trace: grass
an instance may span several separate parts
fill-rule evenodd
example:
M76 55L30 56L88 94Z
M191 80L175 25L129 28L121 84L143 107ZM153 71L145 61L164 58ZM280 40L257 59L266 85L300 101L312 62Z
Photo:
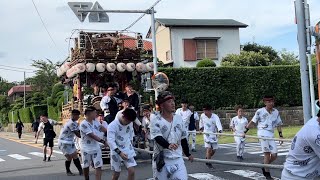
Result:
M303 126L288 126L282 128L284 138L287 139L292 139L301 128ZM219 139L219 144L221 144L234 143L234 139L233 137L225 136L220 136ZM202 134L198 134L196 138L196 142L201 145L204 144L203 136ZM257 129L254 128L249 131L248 131L247 135L256 136L257 136ZM246 142L258 142L258 140L257 139L247 138L246 137ZM277 138L279 137L278 132L279 131L275 130L275 137ZM233 134L232 133L231 131L227 131L223 133Z

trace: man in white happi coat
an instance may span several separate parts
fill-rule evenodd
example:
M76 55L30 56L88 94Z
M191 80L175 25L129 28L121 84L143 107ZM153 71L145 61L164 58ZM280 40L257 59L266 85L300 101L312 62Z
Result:
M187 180L188 178L187 171L184 162L182 152L188 157L190 161L193 161L193 156L189 153L189 149L187 139L187 133L181 116L175 113L175 106L174 97L169 91L165 91L160 93L157 99L157 103L161 109L161 113L151 116L151 122L150 126L151 138L155 140L153 167L153 174L155 179L162 180L175 180L173 179Z

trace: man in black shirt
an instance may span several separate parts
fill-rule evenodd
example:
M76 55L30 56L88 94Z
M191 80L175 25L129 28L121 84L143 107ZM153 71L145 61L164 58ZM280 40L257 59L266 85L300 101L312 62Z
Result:
M125 95L124 93L124 98L128 99L130 104L131 105L133 106L135 111L138 112L139 108L139 98L138 94L134 91L132 85L130 84L126 84L125 91L126 89Z
M36 119L35 121L34 119L34 123L33 121L31 128L32 126L32 129L35 134L35 138L36 138L39 125L39 121Z
M24 127L23 122L22 124L21 120L18 120L17 124L16 122L16 131L18 132L18 136L20 140L21 139L22 131Z
M116 115L119 110L118 104L122 101L114 96L114 85L110 85L107 89L106 87L105 95L102 99L100 103L100 106L103 111L109 113L106 117L105 115L105 119L109 125L114 119L115 119Z

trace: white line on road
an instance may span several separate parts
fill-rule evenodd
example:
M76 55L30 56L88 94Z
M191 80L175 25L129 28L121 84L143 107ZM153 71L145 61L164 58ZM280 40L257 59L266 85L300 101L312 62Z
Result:
M18 160L23 160L32 159L28 157L27 157L17 154L11 154L7 156L14 158Z
M187 175L195 179L200 180L227 180L220 177L218 177L208 173L195 173L193 174L189 174ZM153 178L147 178L149 179L145 179L148 180L156 180Z
M29 154L40 157L44 157L43 153L37 152L29 152L31 153L27 153ZM52 155L51 157L56 157Z
M187 175L198 180L226 180L220 177L218 177L208 173L196 173L192 174L189 174Z
M247 170L232 170L228 171L224 171L227 172L237 175L247 178L257 180L267 179L261 174L253 171ZM280 179L274 177L273 176L274 180L280 180Z
M282 153L278 153L277 156L287 156L289 152L284 152ZM263 156L265 155L261 155L259 156Z
M0 150L0 152L5 152L7 150Z
M257 151L259 152L247 152L250 154L260 154L264 152L261 151ZM278 152L285 152L290 150L287 149L282 149L278 150Z
M0 158L0 162L6 161L4 159Z
M53 150L53 153L62 154L63 156L63 153L61 151Z

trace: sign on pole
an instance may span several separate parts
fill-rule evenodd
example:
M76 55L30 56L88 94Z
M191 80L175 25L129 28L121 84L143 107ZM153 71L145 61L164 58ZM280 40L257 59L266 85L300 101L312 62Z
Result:
M109 18L106 12L90 12L89 17L89 22L96 22L103 23L107 23L109 22ZM97 2L95 2L95 4L93 6L91 10L103 10L102 6Z
M83 22L88 14L88 12L78 12L78 10L90 10L92 8L93 4L92 2L68 2L69 7L70 7L75 14L81 22Z

